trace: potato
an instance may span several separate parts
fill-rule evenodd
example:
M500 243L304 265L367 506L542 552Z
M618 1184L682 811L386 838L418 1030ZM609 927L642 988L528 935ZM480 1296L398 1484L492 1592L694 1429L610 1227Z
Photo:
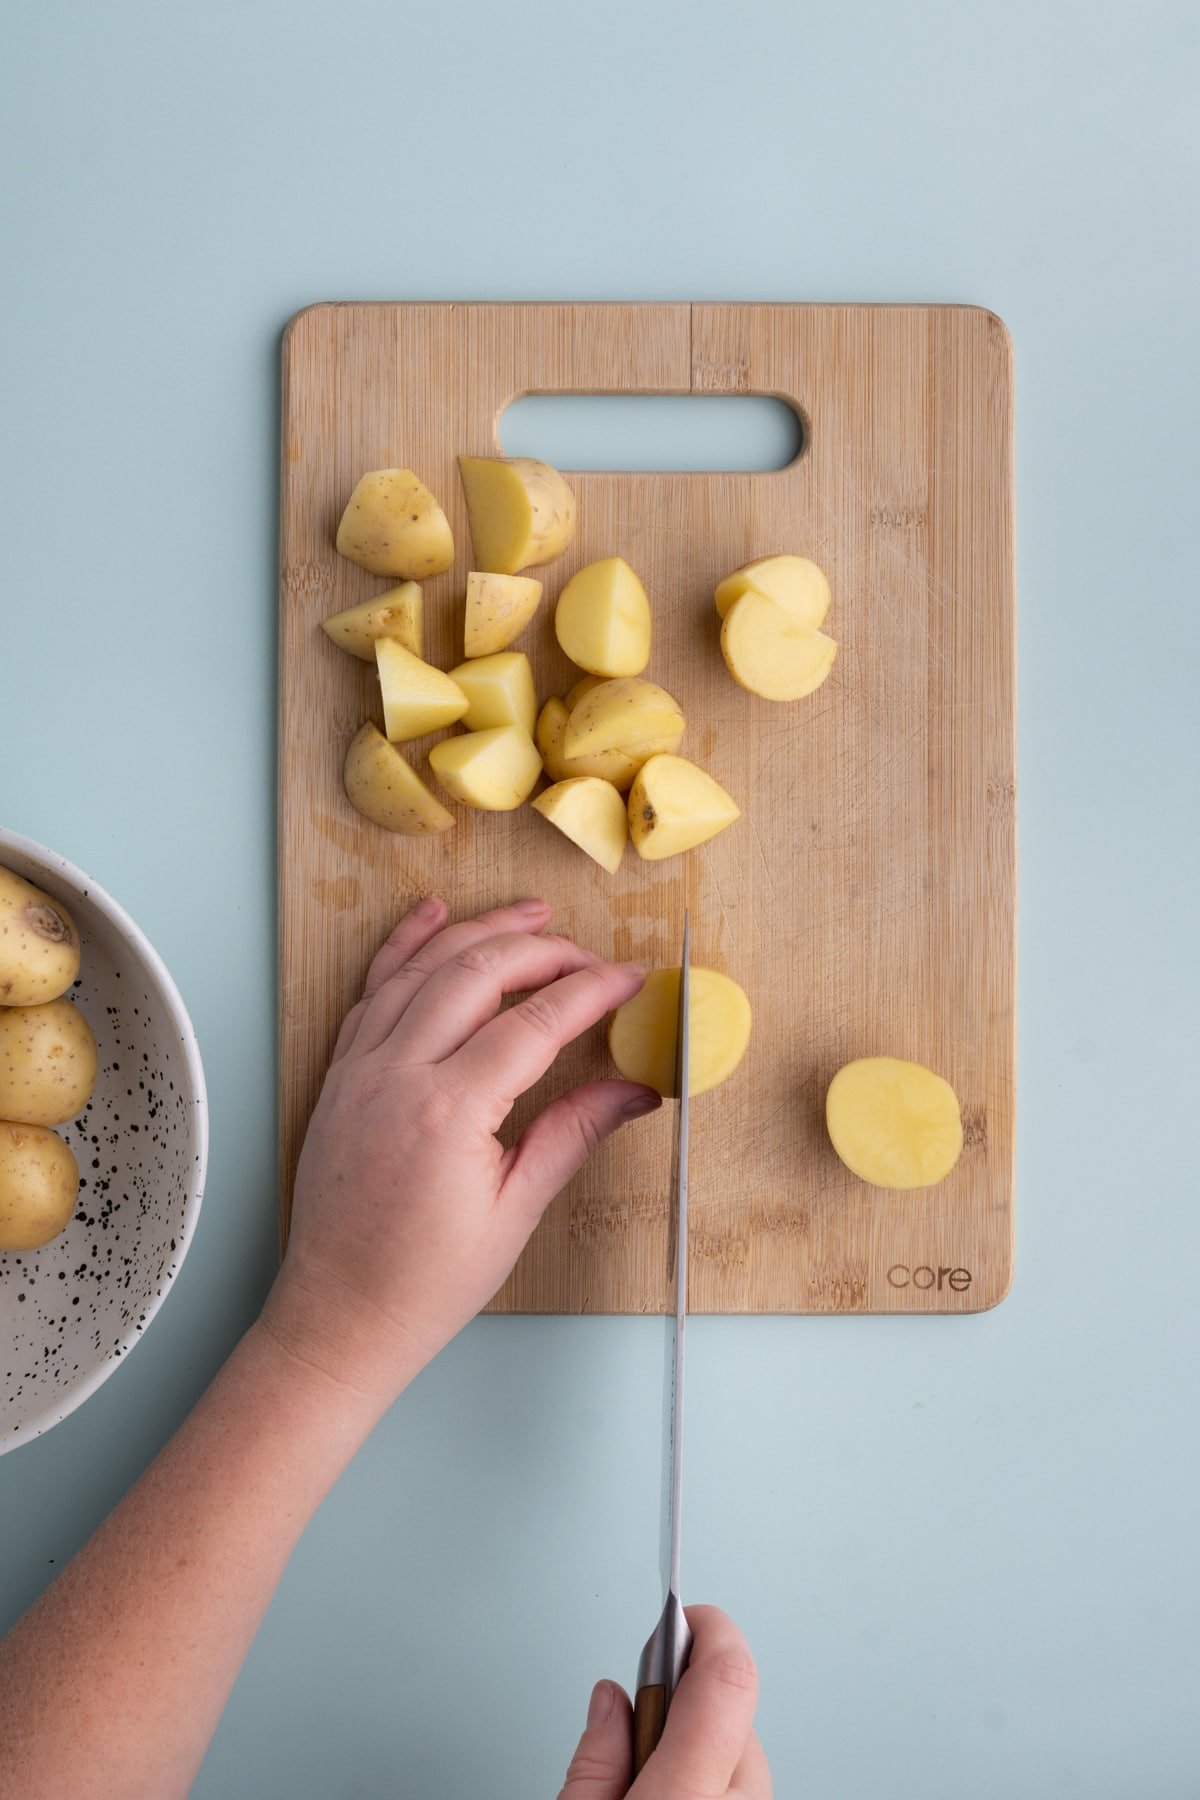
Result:
M520 652L503 652L467 661L452 670L449 676L467 697L468 707L461 720L468 730L475 731L502 725L517 724L532 738L537 716L537 703L531 667L527 656Z
M393 638L416 657L422 655L422 590L416 581L408 581L364 602L322 620L322 627L335 644L352 655L368 662L374 660L374 643L381 638Z
M528 566L547 563L562 553L573 538L576 521L576 499L562 475L549 465L530 458L500 459L460 456L459 464L477 570L511 575Z
M385 716L385 733L390 742L407 741L456 722L467 712L468 698L449 676L414 655L394 639L378 639L374 646Z
M0 1008L0 1118L17 1123L49 1126L74 1118L83 1110L94 1088L97 1068L96 1046L86 1019L66 997L30 1007Z
M362 726L347 750L343 773L345 791L350 804L365 817L385 829L404 835L423 835L446 831L454 825L455 819L427 787L397 749L379 731L371 721Z
M0 1120L0 1251L31 1251L48 1243L65 1229L75 1210L79 1182L78 1167L70 1148L52 1131L44 1127Z
M468 658L485 656L505 649L524 629L536 613L543 591L543 583L530 577L473 571L467 575L464 628L464 655Z
M336 535L336 548L341 554L377 576L419 580L450 569L454 555L452 536L446 514L419 478L408 469L387 469L369 472L359 480L346 507Z
M801 622L796 616L762 595L749 590L731 605L721 628L721 648L730 671L741 686L763 698L781 702L798 699L812 693L828 677L838 648L835 640Z
M577 777L557 782L533 799L530 805L609 873L616 873L622 860L628 836L626 807L622 796L612 784L597 777Z
M674 755L662 754L651 757L638 772L629 794L628 809L631 835L638 854L645 860L659 860L681 853L715 836L740 817L740 809L725 790L710 775L686 759Z
M583 696L601 683L601 677L589 674L582 677L569 691L563 698L563 703L569 713Z
M684 717L676 701L661 687L640 677L602 681L583 696L569 715L564 738L564 752L571 757L644 743L684 732Z
M563 588L555 610L555 631L561 648L575 664L593 674L608 678L637 676L645 669L651 654L651 611L645 590L634 570L618 555L593 562L580 569Z
M584 777L596 777L604 780L623 793L629 788L641 764L640 760L617 750L603 751L573 759L566 759L563 746L568 715L566 703L553 696L545 704L537 720L535 740L547 774L555 782Z
M775 602L791 613L802 623L814 629L821 627L828 610L831 598L828 580L818 565L806 558L794 555L776 555L745 564L723 579L716 588L714 597L717 612L723 618L734 602L746 592L754 591Z
M76 980L80 964L80 940L73 918L65 907L13 871L0 867L0 1005L32 1005L55 1000Z
M677 1096L676 1072L680 968L651 970L641 990L613 1014L609 1029L609 1050L622 1076L654 1088L665 1097ZM751 1008L746 992L732 979L716 971L692 965L689 982L689 1097L709 1090L727 1079L740 1064L750 1040Z
M832 1145L844 1164L862 1180L879 1187L904 1190L937 1184L951 1171L962 1151L963 1135L959 1102L949 1082L919 1063L883 1056L861 1058L842 1067L832 1080L826 1098L826 1122Z
M429 754L430 764L444 788L454 798L470 806L489 811L513 810L527 799L542 772L542 762L528 734L518 725L508 725L446 738L433 746Z

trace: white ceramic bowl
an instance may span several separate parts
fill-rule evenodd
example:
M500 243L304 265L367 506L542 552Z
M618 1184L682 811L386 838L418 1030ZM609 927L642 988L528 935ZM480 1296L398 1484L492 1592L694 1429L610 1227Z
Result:
M0 862L66 905L78 925L83 950L79 981L68 993L87 1018L97 1042L99 1074L94 1095L80 1119L57 1128L76 1154L82 1180L76 1214L64 1233L39 1251L0 1252L0 1454L49 1430L92 1395L143 1336L184 1260L200 1209L207 1155L207 1099L196 1035L179 994L162 961L132 919L103 889L58 854L0 827Z

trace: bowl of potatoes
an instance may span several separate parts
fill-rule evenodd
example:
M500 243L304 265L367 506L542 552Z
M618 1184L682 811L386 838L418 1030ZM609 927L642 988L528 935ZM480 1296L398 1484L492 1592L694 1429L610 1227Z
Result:
M191 1021L168 970L136 924L102 888L58 854L0 827L0 1454L42 1434L81 1405L140 1341L171 1287L193 1237L201 1202L207 1154L207 1103L201 1059Z

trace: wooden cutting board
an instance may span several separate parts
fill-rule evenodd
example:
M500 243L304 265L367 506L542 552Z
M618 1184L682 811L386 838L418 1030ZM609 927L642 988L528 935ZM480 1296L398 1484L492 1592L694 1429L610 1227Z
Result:
M735 1077L693 1106L691 1297L696 1312L978 1311L1005 1296L1012 1270L1015 843L1011 347L1003 324L986 310L957 306L325 304L292 320L283 347L280 708L281 1132L284 1231L297 1151L342 1014L357 995L372 952L413 897L440 891L457 917L531 893L553 902L557 927L600 951L653 966L677 961L684 905L691 906L694 960L736 976L753 1000L751 1050ZM335 526L356 479L367 469L401 464L416 469L447 509L459 554L453 572L426 584L427 657L446 668L461 659L462 598L470 544L455 457L498 454L497 419L509 401L528 392L770 393L791 400L805 423L805 452L782 473L568 473L579 500L579 531L567 554L544 571L546 599L525 639L542 698L576 679L553 638L553 599L583 562L620 552L644 579L655 614L651 676L680 698L689 724L682 750L709 769L744 808L739 823L685 858L647 865L630 850L616 879L593 865L530 808L495 816L459 809L458 828L437 839L409 840L382 832L349 809L339 781L345 746L365 717L381 718L374 670L334 649L317 621L388 586L334 553ZM659 1312L669 1307L666 1249L672 1107L607 1144L551 1209L493 1309L517 1312ZM932 1190L898 1194L866 1187L840 1165L823 1130L823 1095L841 1063L872 1052L917 1059L947 1076L962 1100L967 1146L953 1175ZM809 554L827 570L834 598L826 628L841 644L831 679L809 700L780 706L743 693L725 671L711 595L716 579L748 558L782 550ZM600 1028L562 1057L535 1102L610 1069Z

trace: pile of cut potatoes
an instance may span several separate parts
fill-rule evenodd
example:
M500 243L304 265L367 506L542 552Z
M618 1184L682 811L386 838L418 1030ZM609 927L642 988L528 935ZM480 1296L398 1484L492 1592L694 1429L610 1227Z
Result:
M561 588L555 607L555 636L583 676L563 699L552 695L539 707L529 657L511 646L539 611L544 583L520 571L554 561L573 540L577 516L575 496L559 471L537 460L466 457L459 459L475 564L466 577L462 663L445 672L424 660L421 576L443 573L453 565L454 545L447 517L434 496L411 470L375 470L361 477L347 503L336 537L337 550L371 572L400 581L384 593L322 621L329 638L346 652L377 664L384 728L366 720L348 747L343 771L346 796L358 811L385 829L411 835L441 833L455 823L445 799L486 811L513 811L526 802L609 874L618 871L630 840L644 861L658 861L684 853L738 820L740 807L713 776L679 753L686 722L678 701L646 675L652 648L652 608L642 581L623 557L612 555L586 564ZM794 564L816 570L802 558L766 559L722 583L718 603L735 612L740 599L763 599L773 634L765 652L757 653L754 621L733 635L725 656L739 682L752 688L757 664L770 661L777 679L779 629L793 633ZM427 755L440 797L397 746L455 726ZM778 602L754 584L761 569ZM544 774L550 784L533 797Z
M554 623L559 645L582 673L568 693L538 701L528 656L510 647L537 615L544 583L523 571L553 562L572 542L578 517L575 496L559 471L536 459L459 458L475 565L466 576L463 662L446 672L423 660L422 579L451 569L455 550L446 513L416 475L405 469L365 473L348 501L336 538L338 552L398 586L322 622L334 644L377 665L384 729L367 720L349 745L343 770L347 798L361 814L386 829L414 836L452 829L454 815L397 747L444 728L460 728L429 749L428 766L447 799L478 809L509 812L527 802L596 864L615 875L629 842L646 862L681 855L731 826L741 815L737 802L709 772L679 753L686 721L677 699L647 676L654 635L650 600L636 571L617 554L579 568L557 595ZM843 1067L828 1090L827 1125L832 1145L851 1172L877 1187L909 1188L938 1182L952 1169L963 1144L958 1100L943 1078L915 1063L873 1056ZM814 693L830 674L839 646L823 629L832 599L828 580L815 561L791 553L755 559L721 579L714 593L724 663L741 688L770 702L796 702ZM675 1080L679 969L657 969L610 1022L609 1049L622 1074L670 1096ZM697 966L691 970L690 1076L693 1094L717 1086L741 1063L750 1039L751 1007L744 990L729 976Z
M14 872L0 866L0 1252L41 1248L64 1230L74 1211L79 1183L78 1168L71 1150L52 1128L75 1117L85 1108L96 1082L97 1049L86 1019L65 995L79 973L81 951L78 931L68 909Z

